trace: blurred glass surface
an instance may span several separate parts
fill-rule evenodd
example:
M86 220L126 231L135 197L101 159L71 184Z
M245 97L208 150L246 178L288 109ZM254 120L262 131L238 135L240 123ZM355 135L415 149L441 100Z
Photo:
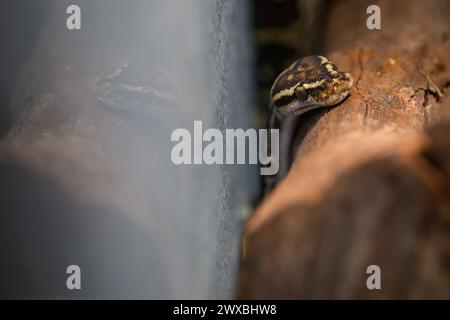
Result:
M1 2L2 38L0 88L1 142L40 156L45 152L57 155L55 162L46 165L60 168L59 174L48 178L22 172L13 165L2 170L3 185L1 189L3 201L0 224L2 264L0 272L0 296L6 298L228 298L232 294L239 258L239 239L245 212L258 190L258 170L255 166L239 165L207 166L175 166L170 159L172 131L177 128L193 129L193 120L202 120L204 128L248 128L254 126L251 47L249 37L249 9L246 1L234 0L201 1L197 0L123 1L115 0L75 1L81 8L82 30L70 31L65 28L66 8L73 2L52 0L20 1ZM49 134L25 133L18 121L49 101L56 101L70 125L59 129L59 115L37 126ZM66 289L66 267L71 264L80 265L82 272L82 291L75 292ZM158 94L127 95L124 85L156 89ZM119 68L121 79L112 78ZM86 180L77 171L88 172Z

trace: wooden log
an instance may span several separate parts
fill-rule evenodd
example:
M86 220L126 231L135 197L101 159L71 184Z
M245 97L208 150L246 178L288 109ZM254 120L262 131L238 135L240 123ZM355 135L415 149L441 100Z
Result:
M337 1L330 4L326 39L331 58L341 70L350 71L356 81L351 96L338 107L312 112L300 118L301 128L298 133L296 159L290 173L262 203L247 223L243 239L243 256L236 298L450 298L450 266L449 147L450 120L446 114L450 107L450 49L448 16L449 2L436 0L431 2L413 1L408 2L378 1L382 15L382 30L367 30L365 9L372 3L365 1ZM381 268L382 290L369 290L366 285L368 265L377 265Z

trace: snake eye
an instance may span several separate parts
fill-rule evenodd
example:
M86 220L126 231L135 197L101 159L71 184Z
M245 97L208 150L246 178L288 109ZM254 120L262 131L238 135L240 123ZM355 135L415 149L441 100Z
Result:
M298 99L302 101L305 101L307 99L308 95L308 94L304 88L300 85L301 86L296 87L295 92L295 94Z

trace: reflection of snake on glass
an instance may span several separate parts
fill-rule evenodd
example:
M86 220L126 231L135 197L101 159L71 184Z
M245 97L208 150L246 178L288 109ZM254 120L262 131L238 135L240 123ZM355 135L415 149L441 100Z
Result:
M97 78L94 87L95 93L98 101L108 110L117 114L124 115L135 115L139 116L146 115L152 117L159 112L175 112L184 101L182 97L181 93L172 77L160 67L156 65L150 67L136 66L129 62L126 62L109 75Z

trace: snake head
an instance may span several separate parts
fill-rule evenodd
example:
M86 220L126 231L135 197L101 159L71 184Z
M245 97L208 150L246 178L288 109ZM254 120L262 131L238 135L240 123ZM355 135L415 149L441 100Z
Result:
M285 70L278 76L273 85L271 91L271 98L274 108L282 114L289 115L298 115L315 108L332 106L337 104L344 100L349 94L353 83L353 79L349 73L338 71L336 66L323 56L308 56L294 62L290 67Z

